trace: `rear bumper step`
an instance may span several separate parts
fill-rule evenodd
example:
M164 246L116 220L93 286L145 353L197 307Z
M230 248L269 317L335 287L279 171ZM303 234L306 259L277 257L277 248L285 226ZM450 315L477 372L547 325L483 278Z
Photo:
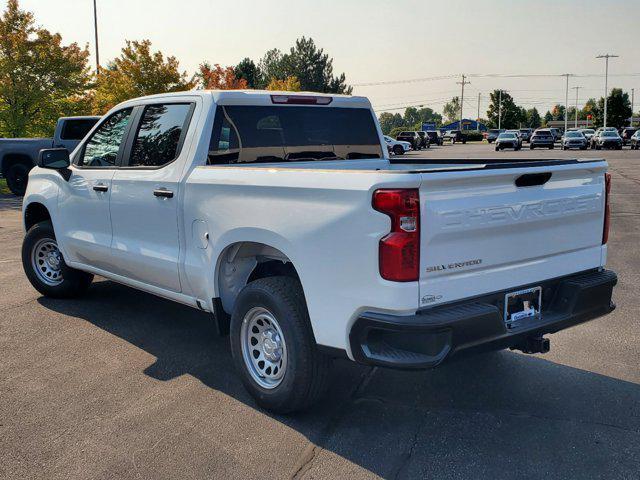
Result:
M611 300L613 288L617 282L616 273L606 270L593 270L569 276L497 292L454 304L418 310L415 315L403 316L365 312L355 321L350 333L350 346L355 360L363 364L412 369L432 368L452 358L479 351L512 348L531 353L548 352L549 343L542 335L556 332L610 313L615 307ZM504 297L506 293L538 285L542 287L543 297L541 315L518 321L516 326L508 328L503 319Z

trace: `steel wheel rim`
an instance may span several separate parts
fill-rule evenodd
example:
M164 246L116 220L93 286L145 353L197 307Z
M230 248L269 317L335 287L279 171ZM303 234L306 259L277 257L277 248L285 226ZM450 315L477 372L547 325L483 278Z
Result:
M285 339L281 329L274 315L264 307L254 307L245 314L241 328L241 344L244 363L253 380L264 389L275 389L282 381L286 373L287 361L287 351Z
M61 268L63 260L55 240L49 238L45 238L38 241L33 248L31 254L31 261L32 267L39 280L50 286L56 286L62 283L63 277Z

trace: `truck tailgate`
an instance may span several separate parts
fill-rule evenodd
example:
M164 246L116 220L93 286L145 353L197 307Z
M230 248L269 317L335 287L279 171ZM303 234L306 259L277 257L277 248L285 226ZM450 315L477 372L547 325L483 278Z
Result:
M601 266L605 262L606 246L602 246L604 211L604 175L607 165L604 161L556 163L526 168L507 165L463 171L437 171L421 173L420 199L421 203L420 306L425 307L525 285Z

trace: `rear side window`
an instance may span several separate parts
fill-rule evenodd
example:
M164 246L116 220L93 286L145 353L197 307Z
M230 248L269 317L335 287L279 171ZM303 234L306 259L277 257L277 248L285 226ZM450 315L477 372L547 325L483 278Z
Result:
M60 138L63 140L82 140L99 119L80 119L78 120L65 120L62 129Z
M143 113L138 130L134 139L128 165L133 166L158 167L167 164L177 158L186 128L186 124L191 110L191 104L160 104L146 106Z
M110 116L99 126L86 143L84 147L81 155L77 162L77 166L96 167L115 167L120 148L131 117L132 107L115 112Z
M207 164L217 164L296 161L333 160L364 158L378 158L382 156L381 146L374 120L369 109L325 107L281 106L219 106L216 111Z

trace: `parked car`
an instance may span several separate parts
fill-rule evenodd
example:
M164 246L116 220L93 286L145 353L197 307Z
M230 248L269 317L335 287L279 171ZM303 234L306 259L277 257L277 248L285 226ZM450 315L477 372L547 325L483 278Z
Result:
M521 128L519 130L523 142L529 142L534 129L530 128Z
M531 138L529 147L532 151L536 148L543 148L554 149L554 144L555 140L552 132L548 129L537 129L533 134Z
M566 150L568 149L575 148L583 150L586 150L588 145L587 139L584 136L580 131L567 131L562 139L562 150Z
M598 150L603 149L622 149L623 145L622 139L616 130L602 130L595 134L592 140L592 147Z
M608 233L610 177L604 159L548 160L537 164L488 160L482 165L464 160L449 160L461 169L443 169L441 164L389 162L371 104L366 98L320 94L194 90L134 99L113 107L70 156L66 149L43 149L30 177L23 205L22 265L31 284L45 297L68 298L83 294L97 275L212 314L212 323L221 335L228 333L233 366L258 405L280 414L307 408L318 400L331 378L331 357L339 357L374 366L426 369L478 349L515 348L531 354L549 351L546 335L606 314L614 309L611 299L617 274L605 269ZM198 366L198 370L226 368L225 364Z
M53 138L0 138L0 171L6 180L8 188L16 195L20 196L24 195L27 185L29 171L34 167L40 150L46 148L62 147L71 151L90 130L100 118L95 116L84 116L80 117L65 117L58 119L55 129Z
M561 140L562 134L561 130L557 128L549 128L553 136L554 140L554 142L558 142Z
M497 151L502 150L506 148L512 148L517 151L521 149L521 139L516 133L507 131L500 134L497 139L495 143L495 150Z
M579 131L584 135L587 140L588 144L590 144L592 138L595 133L595 130L593 129L584 128Z
M430 138L425 131L418 131L416 132L420 137L421 141L420 144L420 148L429 148L430 146Z
M633 134L633 135L630 140L630 146L632 150L639 150L640 148L640 129Z
M443 145L443 141L442 134L437 130L429 130L425 133L429 136L430 140L430 144L435 145L439 145L439 146Z
M623 141L623 145L627 145L630 141L632 136L634 135L637 130L638 132L638 127L625 127L621 129L620 135Z
M505 129L490 129L484 134L483 135L490 145L492 143L498 138L499 134L505 131Z
M519 129L509 129L511 130L506 130L507 133L512 133L516 135L519 141L520 145L521 148L523 141L522 135Z
M390 137L385 135L384 139L388 147L388 151L396 155L402 155L406 152L411 151L411 146L409 142L395 140Z
M466 144L466 137L461 130L447 130L443 136L443 142L448 141L452 143L453 144L459 142Z
M416 150L420 150L421 139L417 132L413 131L404 131L399 133L396 138L397 141L404 141L410 143L412 149Z

